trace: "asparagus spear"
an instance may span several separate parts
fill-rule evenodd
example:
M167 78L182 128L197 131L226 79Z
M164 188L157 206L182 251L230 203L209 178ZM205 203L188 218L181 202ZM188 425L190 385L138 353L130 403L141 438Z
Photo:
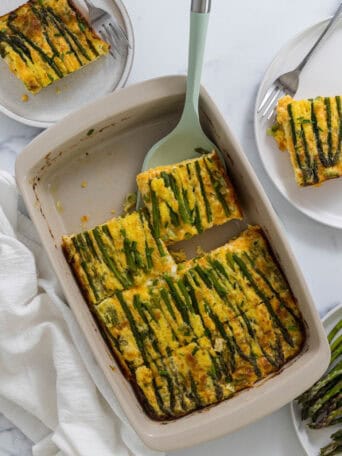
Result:
M168 175L171 188L178 203L179 213L181 217L185 223L190 223L191 221L190 219L190 215L187 211L186 206L182 197L181 192L175 177L171 174ZM163 174L161 175L165 174L167 173L161 173Z
M212 213L210 203L208 199L208 197L206 193L205 188L202 177L200 167L198 163L199 162L195 162L195 167L198 181L199 181L202 197L205 204L206 211L206 215L208 223L212 222Z
M326 374L312 387L301 396L299 397L298 402L304 405L311 400L320 393L322 388L332 381L342 376L342 361L340 361L331 371Z
M309 412L310 408L314 406L317 402L319 400L334 387L339 380L335 380L322 388L317 396L312 399L305 404L302 409L302 419L305 420L309 418L313 419L313 416L309 414ZM324 412L325 408L329 406L330 402L333 398L332 398L325 402L324 406L319 412L319 413Z
M339 430L330 436L333 441L330 444L321 449L320 454L320 456L331 456L339 454L342 452L342 430Z
M317 413L324 404L337 394L341 392L342 388L342 381L340 381L336 384L329 390L320 398L316 401L314 405L309 408L308 412L308 416L311 417Z
M337 440L342 439L342 429L341 429L337 431L331 435L331 437L333 440Z
M341 319L330 332L328 335L328 340L330 344L334 338L339 331L340 330L342 329L342 319Z
M338 442L333 442L327 446L321 449L320 456L332 456L336 455L341 454L342 448L342 441L336 441Z
M342 343L332 352L331 359L331 363L333 363L342 353Z
M152 223L155 237L158 238L160 237L160 223L161 223L160 219L160 215L157 196L153 189L152 190L151 183L150 184L150 190L152 205Z
M330 414L336 410L341 408L342 404L342 392L339 395L333 398L329 401L325 405L319 412L318 417L313 417L313 422L308 426L314 429L317 429L329 426L331 425L331 421L333 421L337 418L333 415L332 419L329 418ZM338 418L338 413L337 416Z
M321 429L321 428L330 426L342 417L342 408L341 406L335 410L332 410L322 422L321 424L316 426L315 424L309 425L310 428L315 429Z
M333 343L331 343L331 352L333 353L342 343L342 333L340 336L333 341Z

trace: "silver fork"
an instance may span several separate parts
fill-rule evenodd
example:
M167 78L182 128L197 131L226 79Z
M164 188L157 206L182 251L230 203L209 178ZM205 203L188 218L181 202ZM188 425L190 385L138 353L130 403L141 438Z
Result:
M91 0L84 0L88 8L90 23L100 35L102 39L110 44L110 48L109 52L115 60L117 55L124 56L130 46L131 48L128 37L124 29L120 25L114 16L112 16L104 10L94 5Z
M277 103L280 98L285 95L289 95L293 97L296 93L299 85L299 80L300 74L304 67L307 63L315 50L318 46L324 37L338 19L342 9L342 2L337 10L315 43L297 67L291 71L283 74L276 79L267 91L260 104L257 111L263 117L267 116L268 121L272 117Z

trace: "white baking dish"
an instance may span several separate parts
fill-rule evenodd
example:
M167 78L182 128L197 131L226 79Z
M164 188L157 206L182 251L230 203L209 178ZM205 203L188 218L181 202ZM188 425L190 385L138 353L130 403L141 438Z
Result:
M172 129L180 115L185 93L185 77L174 76L152 80L122 90L93 103L68 117L36 138L18 157L16 165L17 180L32 218L38 230L47 253L59 278L68 301L107 379L132 425L147 445L157 450L170 450L197 444L235 430L281 407L306 389L324 373L329 361L329 350L326 337L313 302L277 217L242 150L205 90L201 92L201 115L203 127L223 153L232 179L239 195L247 223L261 225L288 280L306 322L307 340L302 352L278 374L261 382L251 389L243 391L231 399L200 412L196 412L165 424L151 420L144 412L108 349L78 288L60 247L61 234L82 230L80 218L85 215L89 217L87 228L111 218L113 209L119 214L122 201L126 193L135 189L135 177L150 146ZM244 227L244 223L232 222L197 238L191 245L201 245L207 250L225 242Z

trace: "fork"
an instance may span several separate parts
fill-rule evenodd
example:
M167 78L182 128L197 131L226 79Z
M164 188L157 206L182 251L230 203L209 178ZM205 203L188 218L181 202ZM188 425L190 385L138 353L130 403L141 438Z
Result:
M90 23L100 35L103 40L109 43L111 47L109 51L112 57L116 60L117 54L122 57L127 53L128 48L131 48L128 37L124 29L121 27L116 18L101 8L94 5L91 0L84 0L84 1L88 8Z
M278 100L285 95L289 95L292 97L296 94L299 84L300 73L308 62L310 58L324 37L335 23L336 23L342 10L342 3L341 3L334 15L310 50L296 68L289 72L283 74L277 78L266 92L258 108L257 113L261 113L262 118L266 116L268 121L271 118L275 110Z

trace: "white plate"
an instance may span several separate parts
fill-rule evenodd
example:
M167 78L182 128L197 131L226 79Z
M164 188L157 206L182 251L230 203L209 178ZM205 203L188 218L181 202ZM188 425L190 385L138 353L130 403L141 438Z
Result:
M131 47L126 56L120 57L115 60L109 55L104 57L44 89L40 93L33 95L28 92L23 85L9 70L6 63L0 58L0 111L20 122L37 127L46 128L57 122L73 111L92 101L125 85L132 66L134 50L134 39L132 25L126 10L120 0L94 0L94 3L116 17L127 33ZM22 0L0 0L0 17L26 2ZM82 0L74 0L77 6L87 17L87 9ZM28 102L22 102L22 94L28 94L29 98Z
M327 225L342 229L342 198L337 196L342 194L342 179L336 179L326 182L320 187L313 187L299 188L295 182L294 175L287 152L280 152L273 138L267 136L266 131L272 122L261 120L256 111L266 91L270 85L279 75L296 67L315 41L327 23L327 19L309 28L295 37L282 48L276 56L266 72L258 92L254 117L256 140L262 162L269 176L282 195L298 209L311 218ZM342 93L342 63L339 52L342 47L342 20L340 20L333 30L316 51L301 74L299 89L295 98L299 99L318 96L334 96Z
M331 434L341 427L341 424L318 430L313 430L307 427L300 418L300 409L297 403L294 400L291 404L291 415L296 433L301 444L308 456L318 456L321 448L329 443ZM327 334L342 317L342 305L338 305L323 318L323 324Z

